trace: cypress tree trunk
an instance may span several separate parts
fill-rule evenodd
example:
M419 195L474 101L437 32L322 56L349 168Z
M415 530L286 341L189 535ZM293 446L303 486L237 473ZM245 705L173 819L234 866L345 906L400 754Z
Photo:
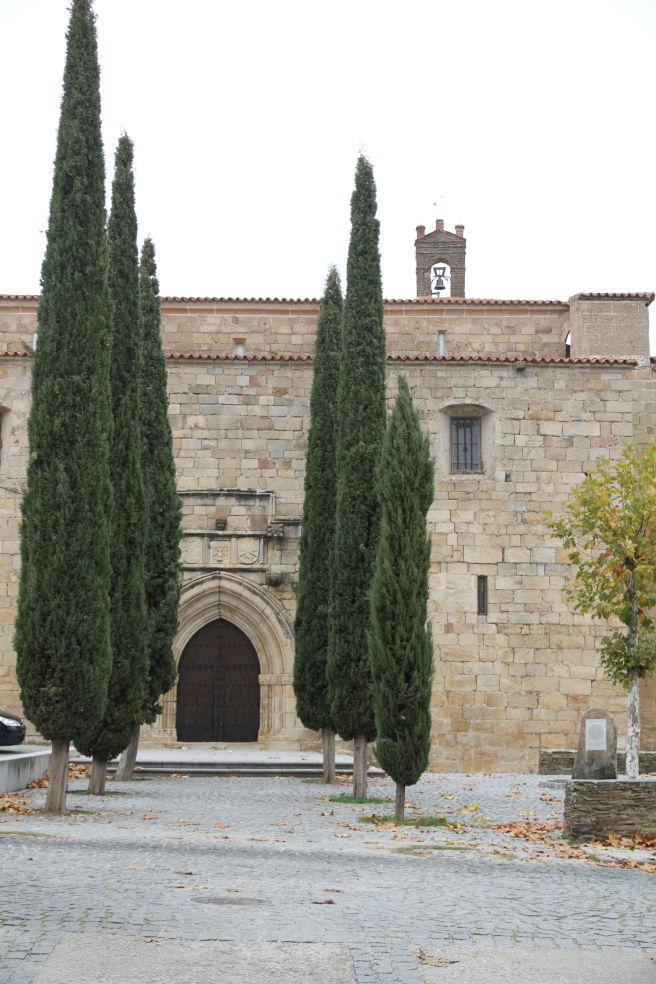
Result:
M371 599L370 655L374 687L374 704L377 730L376 753L380 765L397 784L397 817L403 809L400 790L417 782L429 762L431 720L430 709L433 668L432 640L427 620L428 577L430 562L430 545L426 529L426 515L433 498L433 470L427 438L422 434L407 383L403 377L399 377L398 394L385 436L378 485L382 506L382 520Z
M132 143L126 134L118 140L112 191L112 206L108 229L109 255L109 279L112 307L112 343L111 384L113 427L110 451L110 471L113 489L110 596L112 663L105 713L100 723L93 729L85 729L76 742L78 749L105 763L126 747L141 716L148 670L144 561L144 499L141 464L142 451L140 422L142 357L136 215L135 211Z
M386 364L379 248L379 223L376 217L376 198L372 167L364 157L358 159L354 191L351 202L351 235L348 258L337 405L337 472L335 545L331 584L328 674L332 713L336 730L344 739L355 739L354 774L354 795L366 795L366 768L362 769L363 749L375 736L367 634L370 620L369 597L379 531L380 508L376 484L376 474L385 427L385 372Z
M367 754L368 745L367 738L363 735L355 736L354 743L353 772L353 797L366 798L367 794L367 773L368 769Z
M93 756L92 761L91 773L87 793L89 795L105 795L106 789L106 768L107 764L106 760Z
M295 629L294 685L298 717L307 728L322 731L322 741L324 781L333 781L335 773L334 732L326 668L329 640L329 613L330 585L334 551L335 519L335 481L336 397L338 383L342 309L341 285L337 271L333 266L328 275L317 328L312 389L310 403L310 424L304 488L303 522L300 545L299 575Z
M405 813L405 785L396 782L395 807L395 819L397 823L401 823L404 819Z
M336 778L335 757L335 731L329 726L322 727L322 742L323 780L324 783L334 783Z
M118 767L114 777L115 781L129 781L132 779L137 757L140 733L140 726L138 723L134 729L130 743L121 755Z
M60 815L66 812L66 797L68 777L69 747L69 741L54 741L52 743L50 779L45 807L45 813Z
M91 0L73 0L67 38L67 55L38 318L38 344L33 364L27 483L22 509L20 585L15 639L18 678L26 716L54 746L54 776L45 810L64 811L67 749L80 721L93 728L104 712L111 661L109 613L109 507L111 503L108 450L111 422L109 388L109 307L105 218L104 165L100 121L99 73L94 15Z

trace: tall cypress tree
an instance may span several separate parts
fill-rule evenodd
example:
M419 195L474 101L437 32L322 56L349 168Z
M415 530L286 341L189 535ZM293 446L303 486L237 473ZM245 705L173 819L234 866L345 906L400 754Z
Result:
M161 313L154 244L148 237L142 247L140 267L140 290L143 342L141 401L142 468L145 504L144 520L145 538L145 582L148 636L147 646L149 665L142 712L135 726L130 744L123 755L116 775L117 779L131 779L137 752L140 724L153 722L161 710L160 699L174 684L177 671L171 647L178 623L179 581L179 553L181 508L176 486L176 476L168 414L167 376L160 331Z
M142 709L148 668L146 615L144 581L144 495L141 464L140 395L142 355L139 273L133 170L133 146L126 134L118 140L108 233L112 339L111 386L113 427L110 451L110 472L113 490L113 506L111 516L111 630L112 664L105 714L99 725L92 729L82 728L76 747L94 757L89 792L104 793L106 761L126 748Z
M83 720L91 726L103 716L111 661L109 609L110 552L109 509L111 501L108 450L111 424L109 376L109 309L105 215L104 166L100 117L99 72L95 23L91 0L73 0L67 38L67 53L45 256L41 277L42 292L38 313L38 344L33 366L27 483L22 510L21 547L22 564L15 641L21 698L27 715L42 735L53 742L51 780L46 805L47 812L64 813L69 745L76 723Z
M331 586L330 642L328 672L333 718L337 731L344 739L355 739L354 770L354 795L366 795L366 745L375 735L367 635L370 617L369 596L379 532L380 508L375 478L386 422L385 385L385 343L375 187L371 164L361 155L357 163L354 191L351 202L351 234L347 267L347 287L344 309L337 408L337 474L335 547Z
M433 466L430 456L428 438L423 434L406 380L399 376L397 399L387 427L379 472L378 489L382 507L381 529L371 596L370 654L374 689L374 705L377 737L376 753L379 764L396 782L396 820L401 821L404 815L405 787L416 783L427 766L430 748L430 704L433 670L432 638L427 621L428 576L430 563L430 543L426 530L426 515L433 499Z
M310 403L310 424L306 462L303 526L300 544L299 577L295 634L294 685L298 717L307 728L322 731L324 781L333 781L335 773L334 732L326 674L330 583L335 527L335 474L336 398L339 374L342 308L342 295L339 274L335 267L331 267L328 274L317 328L312 389Z

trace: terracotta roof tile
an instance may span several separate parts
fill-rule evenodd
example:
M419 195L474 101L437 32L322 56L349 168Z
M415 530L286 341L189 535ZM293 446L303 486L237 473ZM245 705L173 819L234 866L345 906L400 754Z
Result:
M174 360L198 360L231 362L236 361L248 362L257 361L261 362L272 361L288 361L311 362L313 357L309 354L275 353L268 354L262 353L256 353L240 355L213 353L173 352L166 352L164 358Z
M316 298L286 298L264 297L207 297L185 296L161 296L160 301L164 303L259 303L286 304L320 304L320 299Z
M552 365L637 365L637 360L624 358L560 357L510 355L484 355L440 356L427 353L408 353L387 355L387 360L393 362L420 362L441 363L460 362L513 364L518 363ZM243 355L237 355L221 353L167 352L164 357L170 360L232 362L269 362L278 361L301 362L312 362L313 356L308 353L247 353ZM0 351L0 358L13 357L28 357L28 352L21 350ZM651 357L652 368L656 369L656 357Z
M482 355L440 356L427 353L389 354L387 360L393 362L420 362L441 363L464 362L513 364L518 363L552 365L622 365L635 366L638 360L623 358L523 356L519 355ZM168 352L165 357L172 360L199 360L233 362L253 362L282 361L311 362L313 358L311 354L275 353L247 353L243 355L186 352L182 353Z
M426 305L447 306L451 305L536 306L568 306L568 302L559 300L511 299L461 297L422 297L401 299L393 298L385 299L384 303L390 305ZM177 296L167 295L161 297L162 303L239 303L304 304L320 304L319 298L234 297L198 296ZM591 300L626 300L641 299L650 304L656 295L652 292L635 292L631 293L580 293L573 295L572 299ZM17 301L39 301L39 294L0 294L0 300Z
M553 300L507 299L460 297L418 297L420 298L397 299L386 299L384 303L390 305L427 305L431 306L472 305L513 306L561 306L566 309L569 305L567 301Z
M556 364L573 365L583 364L590 365L604 364L619 365L636 365L638 360L625 358L585 357L556 357L512 355L483 355L441 356L422 353L416 355L412 354L398 355L392 354L387 357L389 361L461 362L510 363L543 364L552 365Z
M567 302L556 300L505 299L446 297L422 297L402 299L391 298L383 300L385 305L417 305L440 306L460 305L529 306L556 306L569 307ZM211 297L161 296L161 303L240 303L303 304L320 304L322 300L315 298L263 298Z
M656 296L654 292L640 292L618 293L577 293L570 299L591 300L644 300L647 305L651 304Z

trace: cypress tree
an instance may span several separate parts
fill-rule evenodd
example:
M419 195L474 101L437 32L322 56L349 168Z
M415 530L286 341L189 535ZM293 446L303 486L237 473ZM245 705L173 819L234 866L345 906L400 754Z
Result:
M310 424L306 463L303 525L300 543L299 577L295 633L294 685L298 715L305 727L322 732L324 782L334 781L335 775L334 731L326 674L330 583L335 525L335 474L336 398L338 381L342 310L342 295L339 275L335 267L331 267L328 274L317 328L312 389L310 403Z
M80 720L92 726L103 715L111 662L109 608L110 553L109 508L111 501L108 448L111 425L109 378L109 309L105 220L104 166L100 117L99 72L95 23L91 0L73 0L67 38L67 52L45 255L41 276L42 293L38 311L38 345L33 364L27 483L22 509L21 548L22 563L15 641L21 697L26 714L42 735L53 742L51 780L45 808L47 812L64 813L69 743Z
M113 504L111 516L111 582L110 593L112 664L105 713L101 722L93 729L83 728L76 744L80 750L94 757L89 792L104 793L106 762L126 747L142 709L148 668L146 615L144 581L144 496L141 465L140 397L142 353L138 255L133 170L133 146L126 134L118 140L108 233L112 339L111 386L113 428L110 449L110 473L113 490Z
M330 641L328 673L333 719L337 730L344 739L354 739L354 795L366 796L366 743L375 737L367 633L370 619L369 594L375 560L380 520L380 508L375 478L386 422L385 385L385 343L375 187L371 164L361 155L356 167L355 187L351 202L351 234L348 257L337 406L337 470L335 547L331 586Z
M428 439L422 432L406 379L399 376L397 399L387 427L380 463L378 489L382 507L381 527L371 598L370 654L374 689L374 707L377 733L376 754L379 764L397 782L395 818L399 821L404 817L405 787L416 783L428 764L431 726L430 705L433 669L432 640L427 618L428 576L430 564L430 543L426 529L426 515L433 498L433 466L430 456Z
M147 614L149 667L141 715L135 726L130 744L124 753L116 775L117 779L131 779L137 752L140 724L153 722L161 710L160 699L174 684L177 672L171 646L178 624L179 581L180 503L176 487L176 476L168 414L167 376L160 331L161 313L154 244L151 239L146 239L142 247L140 267L140 288L143 352L141 397L142 459L145 506L144 518L145 540L145 593Z

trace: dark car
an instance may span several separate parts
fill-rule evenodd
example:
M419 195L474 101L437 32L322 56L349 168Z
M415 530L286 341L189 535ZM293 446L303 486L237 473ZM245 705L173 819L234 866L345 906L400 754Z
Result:
M23 742L25 738L26 730L24 722L20 717L12 713L6 711L0 710L0 747L3 746L19 744Z

